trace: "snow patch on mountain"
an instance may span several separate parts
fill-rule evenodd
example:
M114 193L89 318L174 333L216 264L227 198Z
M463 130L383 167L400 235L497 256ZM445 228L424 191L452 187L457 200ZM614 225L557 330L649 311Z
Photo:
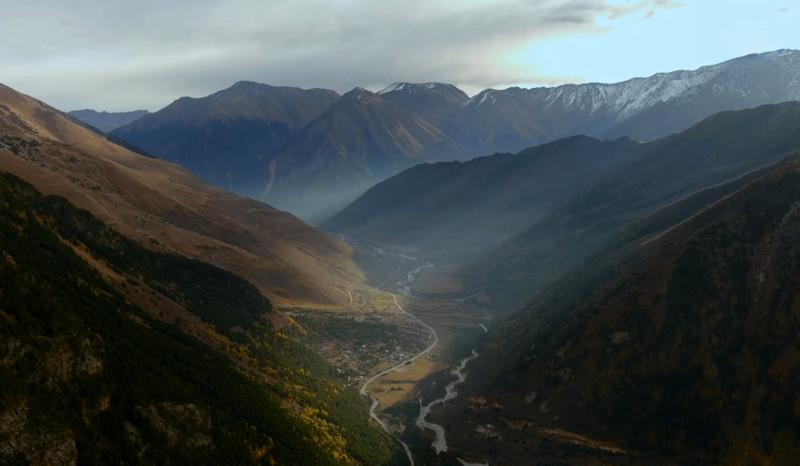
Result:
M406 82L397 82L377 92L378 95L381 95L386 94L391 92L400 91L407 87L412 85Z

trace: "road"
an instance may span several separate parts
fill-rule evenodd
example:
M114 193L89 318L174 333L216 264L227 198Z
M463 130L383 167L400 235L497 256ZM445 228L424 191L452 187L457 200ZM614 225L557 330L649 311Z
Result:
M414 465L413 457L407 444L394 435L377 415L375 412L380 402L368 392L368 386L378 379L389 373L397 370L407 365L412 363L421 357L431 352L439 344L439 337L435 329L404 309L399 303L395 294L383 291L391 296L395 307L410 318L418 323L428 331L433 341L428 347L416 355L405 360L399 364L372 376L363 383L359 391L360 395L369 396L372 400L372 404L370 410L370 418L375 420L388 433L397 439L402 445L412 466ZM410 291L410 285L416 278L422 269L430 267L434 265L426 261L422 261L403 255L395 255L407 260L413 260L424 263L424 264L408 273L406 279L397 282L397 286L405 296L411 296ZM381 254L389 254L378 248L373 248ZM375 289L380 291L379 288L383 283Z

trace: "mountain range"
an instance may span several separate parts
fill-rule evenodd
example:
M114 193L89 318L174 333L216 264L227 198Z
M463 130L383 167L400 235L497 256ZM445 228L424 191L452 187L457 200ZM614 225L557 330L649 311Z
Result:
M606 140L626 136L639 140L653 140L682 130L717 112L800 99L800 51L784 50L743 57L692 71L675 71L613 84L580 84L546 88L493 90L488 89L470 98L454 86L440 83L396 83L376 93L357 88L341 97L333 91L281 88L252 83L239 83L231 88L200 99L182 98L160 111L113 131L114 135L156 156L181 164L212 184L288 209L306 219L321 222L371 185L422 161L463 160L496 152L513 152L579 133ZM359 106L356 96L368 97ZM328 166L338 175L328 174Z
M448 270L449 280L459 283L459 295L481 294L494 308L509 309L547 287L554 279L587 257L626 225L688 195L740 177L775 162L800 146L800 104L793 102L734 112L721 112L680 133L644 144L629 140L601 141L581 135L531 148L514 155L498 154L461 163L457 162L419 165L373 187L340 213L321 224L322 228L386 247L394 247L424 255L440 265L462 264Z
M626 136L639 140L652 140L680 131L717 112L750 108L760 105L800 99L800 51L780 50L774 52L750 55L690 71L674 71L612 84L572 84L549 88L486 90L471 98L453 120L447 134L471 149L483 153L502 151L518 151L526 147L577 134L584 134L604 139Z
M306 90L289 87L277 87L248 82L239 82L230 88L199 99L181 98L163 109L113 131L114 135L159 157L186 167L198 176L222 188L238 192L247 192L247 189L235 189L250 181L250 173L259 166L259 160L276 154L289 139L341 97L333 91L318 89Z
M104 132L108 133L115 129L137 120L149 114L148 110L141 110L126 112L99 112L89 109L77 110L68 112L68 114L83 122L88 124Z

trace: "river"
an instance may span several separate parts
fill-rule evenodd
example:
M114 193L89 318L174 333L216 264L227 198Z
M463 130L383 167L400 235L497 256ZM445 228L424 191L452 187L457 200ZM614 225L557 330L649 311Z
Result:
M376 410L380 402L368 392L368 386L376 380L391 372L395 371L413 362L432 351L439 344L439 338L434 328L425 323L404 309L399 303L395 294L387 292L392 298L396 308L421 325L428 331L433 341L430 345L421 352L414 356L403 361L399 364L372 376L363 383L359 391L361 395L368 396L372 399L372 404L370 410L370 417L376 421L387 433L391 435L402 445L407 456L410 464L414 466L413 456L407 444L389 430L387 425L377 416ZM372 246L379 254L392 255L407 260L411 260L419 262L423 264L408 273L405 280L401 280L397 282L397 288L404 296L411 297L410 289L410 285L417 277L423 269L434 266L433 264L410 257L403 254L395 254L387 253L379 248ZM400 270L401 266L385 281L376 287L376 291Z
M420 412L416 424L421 428L425 428L434 431L436 437L431 447L438 453L447 451L447 445L444 427L426 420L432 408L437 405L442 404L449 400L454 399L457 395L455 388L459 384L463 383L466 377L465 367L470 361L479 355L473 348L471 355L461 360L458 366L451 371L451 374L455 375L456 379L448 384L445 388L445 395L423 406L420 398Z
M423 406L422 401L418 396L420 404L420 413L415 424L420 428L432 430L436 436L432 446L437 454L447 450L446 434L444 427L426 420L432 408L456 397L456 386L464 382L466 375L465 368L470 361L478 356L477 350L473 349L470 355L462 359L456 367L450 372L457 378L445 387L445 395ZM403 361L399 364L372 376L363 383L360 389L360 394L371 397L370 417L376 421L384 430L395 438L403 447L410 464L414 466L413 456L407 444L389 430L385 423L377 416L376 410L380 402L368 392L368 387L376 380L391 372L399 369L423 356L433 350L439 344L439 338L434 328L419 319L405 310L399 303L395 294L386 292L391 295L396 308L421 325L428 331L433 340L432 344L416 355ZM411 293L411 285L423 270L434 266L434 264L402 254L388 253L378 247L370 246L381 255L390 255L404 260L417 262L422 264L407 273L405 280L396 281L397 290L406 297L414 297ZM396 275L404 265L400 265L386 280L375 288L379 290L383 285ZM459 459L463 466L483 466L478 463L467 463ZM488 331L484 325L480 324L481 328L488 333Z

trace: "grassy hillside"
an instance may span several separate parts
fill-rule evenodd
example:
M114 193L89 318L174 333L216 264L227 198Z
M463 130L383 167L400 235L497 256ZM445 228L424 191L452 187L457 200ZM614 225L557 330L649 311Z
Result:
M353 250L330 236L322 233L290 215L253 200L240 197L210 186L177 165L131 152L99 135L68 115L0 84L0 167L31 183L43 193L63 196L76 206L85 209L120 233L148 248L162 252L175 253L221 267L247 279L276 305L325 307L341 305L348 302L347 289L364 289L363 275L350 258Z
M204 263L144 249L59 197L46 197L13 175L1 174L0 179L0 427L0 463L159 464L387 464L398 452L391 439L369 424L366 401L337 382L335 370L291 336L292 325L279 330L269 322L278 320L269 303L252 285L230 273Z

